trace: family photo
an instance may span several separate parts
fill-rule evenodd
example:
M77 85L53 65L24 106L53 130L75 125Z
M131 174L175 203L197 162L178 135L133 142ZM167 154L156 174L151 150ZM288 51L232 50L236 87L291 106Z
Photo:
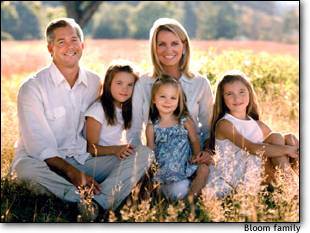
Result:
M124 223L169 222L178 223L269 222L300 223L300 184L299 73L299 1L198 1L194 2L184 1L74 1L61 2L57 1L1 1L1 223Z

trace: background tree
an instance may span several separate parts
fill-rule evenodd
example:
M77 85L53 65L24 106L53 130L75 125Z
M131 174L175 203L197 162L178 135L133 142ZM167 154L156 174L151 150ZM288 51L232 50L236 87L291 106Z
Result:
M197 18L196 14L197 10L197 2L191 1L185 1L183 7L183 18L182 22L188 33L190 38L192 38L196 37L197 25Z
M239 18L239 13L235 7L232 2L216 2L215 4L218 6L219 10L218 9L218 14L216 18L217 23L216 26L216 33L215 38L232 38L236 37L237 33Z
M233 39L237 35L239 22L239 17L238 12L233 2L220 2L205 2L201 3L199 7L199 11L197 11L198 24L197 31L197 37L200 39L213 39L226 38Z
M147 39L150 27L155 20L160 17L166 17L175 18L181 22L187 30L191 39L208 39L212 40L222 38L233 39L270 40L294 43L298 43L299 39L299 10L298 3L294 4L285 4L280 1L274 1L270 2L262 1L198 1L194 2L184 1L159 1L155 2L145 1L79 1L75 2L71 1L67 2L63 1L31 1L26 3L25 1L1 1L1 39L41 39L47 23L53 19L66 16L74 18L83 28L84 32L87 37L99 38L128 38Z
M1 39L5 39L12 38L19 40L32 39L42 38L42 34L39 14L40 2L23 2L25 1L17 2L11 2L5 1L1 3Z
M293 32L299 29L299 14L298 9L291 9L284 17L284 32L288 33Z
M200 39L211 39L215 38L216 34L216 17L218 13L218 9L210 2L209 1L204 3L200 3L199 7L199 11L197 11L197 32L196 37Z
M86 26L89 21L100 5L101 5L102 1L62 1L67 13L67 17L74 18L76 21L82 28Z
M93 23L91 31L92 31L93 38L125 38L129 37L129 30L128 21L134 7L126 3L122 3L114 6L109 3L105 3L100 6L98 10L94 15L92 21Z
M171 17L176 19L180 19L180 14L181 14L180 10L176 9L175 5L173 3L160 1L161 2L151 2L147 1L145 2L141 2L135 9L132 13L129 23L130 27L130 33L131 37L139 39L147 39L149 36L149 31L152 25L155 20L161 17Z

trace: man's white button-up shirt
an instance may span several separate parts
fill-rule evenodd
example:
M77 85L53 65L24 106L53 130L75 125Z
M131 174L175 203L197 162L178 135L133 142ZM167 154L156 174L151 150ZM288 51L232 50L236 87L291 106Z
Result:
M79 163L83 164L89 155L86 151L86 141L82 135L85 118L85 113L87 109L95 100L99 96L100 80L99 76L89 71L80 68L78 78L72 88L53 62L50 66L43 69L23 83L19 91L17 100L20 137L16 144L16 152L15 159L13 166L24 156L30 156L42 160L57 156L62 158L69 157L74 157Z

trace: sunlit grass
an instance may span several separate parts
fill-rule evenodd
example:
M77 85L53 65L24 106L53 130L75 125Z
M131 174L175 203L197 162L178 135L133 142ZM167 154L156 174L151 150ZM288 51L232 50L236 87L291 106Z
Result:
M63 202L55 197L48 197L42 194L38 195L28 190L26 184L16 182L14 178L8 176L9 171L14 154L14 144L18 137L18 128L16 100L19 86L25 79L40 67L48 64L49 56L45 55L45 60L35 54L44 53L45 44L34 44L30 53L24 51L25 47L16 48L7 46L2 53L1 65L7 65L1 69L1 222L78 222L78 213L75 205ZM291 196L286 193L290 186L285 180L271 191L262 185L260 193L256 196L250 196L245 193L239 192L223 200L212 200L208 194L208 190L204 190L202 195L198 199L195 206L191 206L186 200L175 203L169 203L162 198L150 193L155 188L149 187L142 196L138 185L121 209L115 212L110 212L109 221L114 222L205 222L212 221L216 222L231 221L284 221L292 222L299 221L299 196ZM267 53L254 53L250 51L235 51L229 50L216 53L211 49L207 51L196 52L193 57L192 65L204 75L208 75L214 91L218 75L228 69L240 69L249 75L254 84L261 108L262 120L266 123L275 131L284 133L293 132L298 138L299 130L299 77L298 68L299 64L297 59L291 56L272 55ZM108 63L98 49L91 49L83 58L83 65L97 72L102 78ZM149 71L151 67L148 58L135 57L134 61L140 66L144 72Z

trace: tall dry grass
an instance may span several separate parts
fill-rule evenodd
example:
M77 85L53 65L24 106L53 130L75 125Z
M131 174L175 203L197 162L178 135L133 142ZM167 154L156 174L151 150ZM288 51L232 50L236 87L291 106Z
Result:
M7 176L9 171L14 154L14 144L18 137L18 125L16 109L16 98L19 86L28 76L44 65L48 65L49 59L44 42L16 43L1 43L2 50L1 55L1 178L1 222L80 222L76 208L77 207L56 198L33 193L27 189L26 184L20 184L12 177ZM240 191L222 200L214 199L205 188L194 206L186 200L173 203L169 203L164 199L155 195L157 188L149 186L145 193L138 185L121 209L109 214L109 222L223 222L236 222L253 221L268 222L283 221L294 222L299 221L299 196L288 193L292 186L284 179L273 187L262 186L259 193L254 196ZM299 86L298 60L293 56L277 54L260 53L246 50L225 50L218 52L214 49L209 49L205 51L196 49L191 64L204 75L208 75L214 91L216 80L219 74L228 69L240 69L249 75L255 87L261 107L262 118L273 130L284 133L293 132L298 138L299 130ZM103 77L106 66L109 62L96 46L96 42L92 40L93 46L88 47L82 62L85 66L97 72ZM142 50L135 48L132 53L127 51L127 60L132 55L135 62L139 64L144 71L149 71L151 66L147 57L147 48L143 46ZM123 50L116 45L115 49ZM139 55L133 53L136 49Z

